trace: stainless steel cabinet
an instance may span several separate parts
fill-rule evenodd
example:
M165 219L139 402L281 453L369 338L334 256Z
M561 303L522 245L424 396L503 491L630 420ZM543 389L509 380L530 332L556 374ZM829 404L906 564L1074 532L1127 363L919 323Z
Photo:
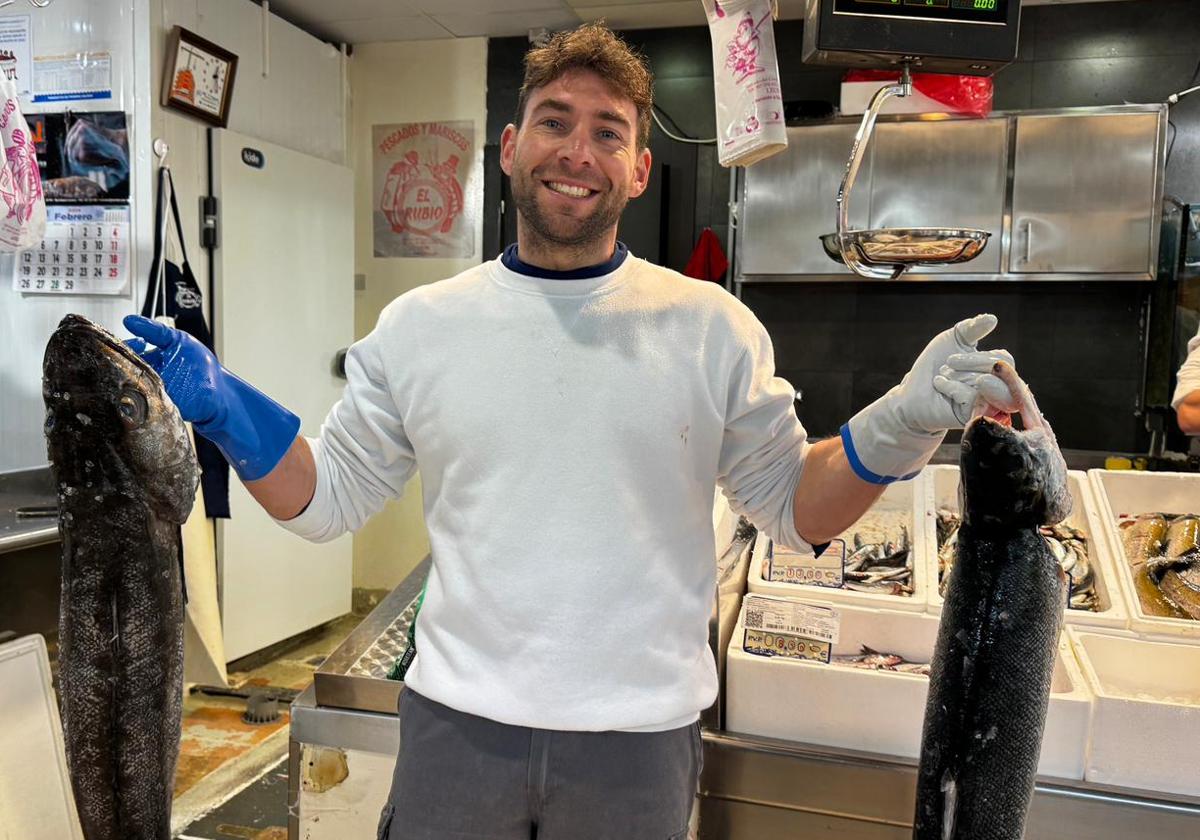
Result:
M834 262L825 254L818 237L836 230L836 196L858 124L839 123L788 128L788 149L745 170L748 177L744 180L738 246L743 273L759 275L816 274L839 274L854 277L848 269ZM868 148L868 157L861 166L852 199L850 220L853 227L866 227L870 216L872 165Z
M897 227L967 227L992 232L991 242L980 256L969 262L921 269L922 273L941 274L994 273L1000 271L1001 241L1005 199L1008 131L1006 119L881 123L876 130L870 197L870 229Z
M1159 118L1157 113L1117 113L1016 116L1010 271L1017 273L1144 273L1152 263L1152 227L1157 228L1157 201L1155 186L1160 164L1158 149Z
M881 117L851 197L851 228L962 226L993 233L985 252L970 262L909 272L901 280L1150 280L1155 278L1166 125L1164 105L1126 105L993 115L985 120L937 115ZM789 149L738 173L734 189L734 277L737 282L861 280L825 255L817 237L835 230L835 200L858 120L839 120L829 123L788 128Z

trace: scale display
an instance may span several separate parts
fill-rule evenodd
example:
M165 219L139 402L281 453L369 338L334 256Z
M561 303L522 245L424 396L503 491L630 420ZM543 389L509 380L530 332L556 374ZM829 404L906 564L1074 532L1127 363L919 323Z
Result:
M1001 25L1007 24L1008 0L834 0L834 15L854 15L874 17L891 17L932 20L942 22L971 23Z

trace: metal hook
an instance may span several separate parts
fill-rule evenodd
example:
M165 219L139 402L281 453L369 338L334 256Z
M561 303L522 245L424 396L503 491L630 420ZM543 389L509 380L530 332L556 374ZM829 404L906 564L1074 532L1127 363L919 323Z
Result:
M39 8L46 8L50 6L52 0L29 0L29 3L33 6Z

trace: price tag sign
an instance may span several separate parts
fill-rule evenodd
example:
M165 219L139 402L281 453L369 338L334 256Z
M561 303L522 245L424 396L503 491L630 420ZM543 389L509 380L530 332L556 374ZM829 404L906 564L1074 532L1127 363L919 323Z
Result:
M802 584L841 588L844 581L844 560L846 552L846 545L843 539L838 538L831 541L826 550L818 556L811 552L797 553L771 543L768 565L768 581L776 582Z
M774 656L819 662L829 664L831 656L831 645L827 642L817 641L786 634L771 633L760 630L746 629L744 633L743 651L757 655L770 657Z
M840 628L840 612L834 608L803 603L784 598L751 594L744 598L745 614L744 624L746 628L773 633L780 633L832 644L838 643Z

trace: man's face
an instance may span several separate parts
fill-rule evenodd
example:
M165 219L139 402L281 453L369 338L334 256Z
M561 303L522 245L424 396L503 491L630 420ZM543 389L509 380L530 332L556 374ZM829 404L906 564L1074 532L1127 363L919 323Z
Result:
M544 241L558 245L579 247L602 238L616 226L627 201L646 190L650 168L650 151L637 149L637 114L635 104L609 87L600 76L590 71L572 70L532 93L527 102L520 130L509 124L501 137L501 167L510 176L513 195L523 221Z

